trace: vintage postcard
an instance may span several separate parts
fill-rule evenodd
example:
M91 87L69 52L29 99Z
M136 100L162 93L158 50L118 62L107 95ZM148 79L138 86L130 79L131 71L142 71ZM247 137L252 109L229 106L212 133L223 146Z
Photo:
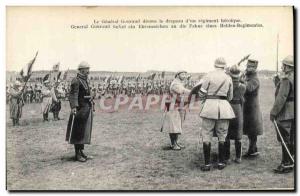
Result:
M294 39L294 8L290 6L243 6L238 7L163 6L6 6L6 188L10 191L41 190L154 191L246 190L295 191L295 134Z

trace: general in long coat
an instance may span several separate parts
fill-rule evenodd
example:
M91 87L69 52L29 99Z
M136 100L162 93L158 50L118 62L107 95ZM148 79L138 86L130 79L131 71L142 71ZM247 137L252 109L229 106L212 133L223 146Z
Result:
M77 108L77 111L75 117L71 112L67 128L66 139L70 144L91 144L92 122L92 104L90 100L90 95L91 97L90 91L89 84L86 77L85 77L79 73L76 78L73 79L71 83L71 87L69 96L69 100L71 109Z
M263 127L262 114L260 109L259 96L260 81L259 80L256 72L246 73L245 83L246 85L245 99L244 108L244 134L249 136L253 136L262 135L263 133Z

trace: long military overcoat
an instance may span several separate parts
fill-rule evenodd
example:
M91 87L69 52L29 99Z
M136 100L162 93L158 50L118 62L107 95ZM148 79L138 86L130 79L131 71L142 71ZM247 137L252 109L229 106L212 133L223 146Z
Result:
M72 80L69 98L70 105L71 109L77 108L77 112L76 115L70 114L69 120L67 128L66 139L70 144L91 144L92 123L93 119L92 109L92 105L89 98L85 98L85 96L90 96L90 91L88 81L82 76L78 73L77 77Z
M258 78L256 71L255 73L252 73L246 74L245 82L246 86L245 98L244 109L244 134L247 135L253 136L258 135L262 135L263 133L263 123L259 100L259 94L260 82Z
M23 104L22 94L21 90L14 88L13 87L10 91L10 118L13 119L17 119L21 118L22 114L22 109L24 102Z

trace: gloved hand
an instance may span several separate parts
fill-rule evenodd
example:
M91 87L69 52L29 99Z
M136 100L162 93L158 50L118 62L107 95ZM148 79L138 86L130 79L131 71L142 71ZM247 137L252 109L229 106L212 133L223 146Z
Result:
M276 116L272 114L270 114L270 120L273 122L276 118Z
M280 79L279 74L275 74L272 79L274 84L275 84L276 87L277 85L280 81Z
M75 109L74 107L71 111L73 115L76 115L77 111L76 107Z

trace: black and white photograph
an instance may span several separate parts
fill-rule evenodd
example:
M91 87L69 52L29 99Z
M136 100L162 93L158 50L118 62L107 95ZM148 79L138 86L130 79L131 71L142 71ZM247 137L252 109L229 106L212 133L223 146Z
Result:
M294 72L296 68L294 53L295 49L295 9L292 5L281 6L34 6L8 5L6 9L5 63L6 99L5 115L6 191L13 191L292 191L296 190L296 135L295 85Z

